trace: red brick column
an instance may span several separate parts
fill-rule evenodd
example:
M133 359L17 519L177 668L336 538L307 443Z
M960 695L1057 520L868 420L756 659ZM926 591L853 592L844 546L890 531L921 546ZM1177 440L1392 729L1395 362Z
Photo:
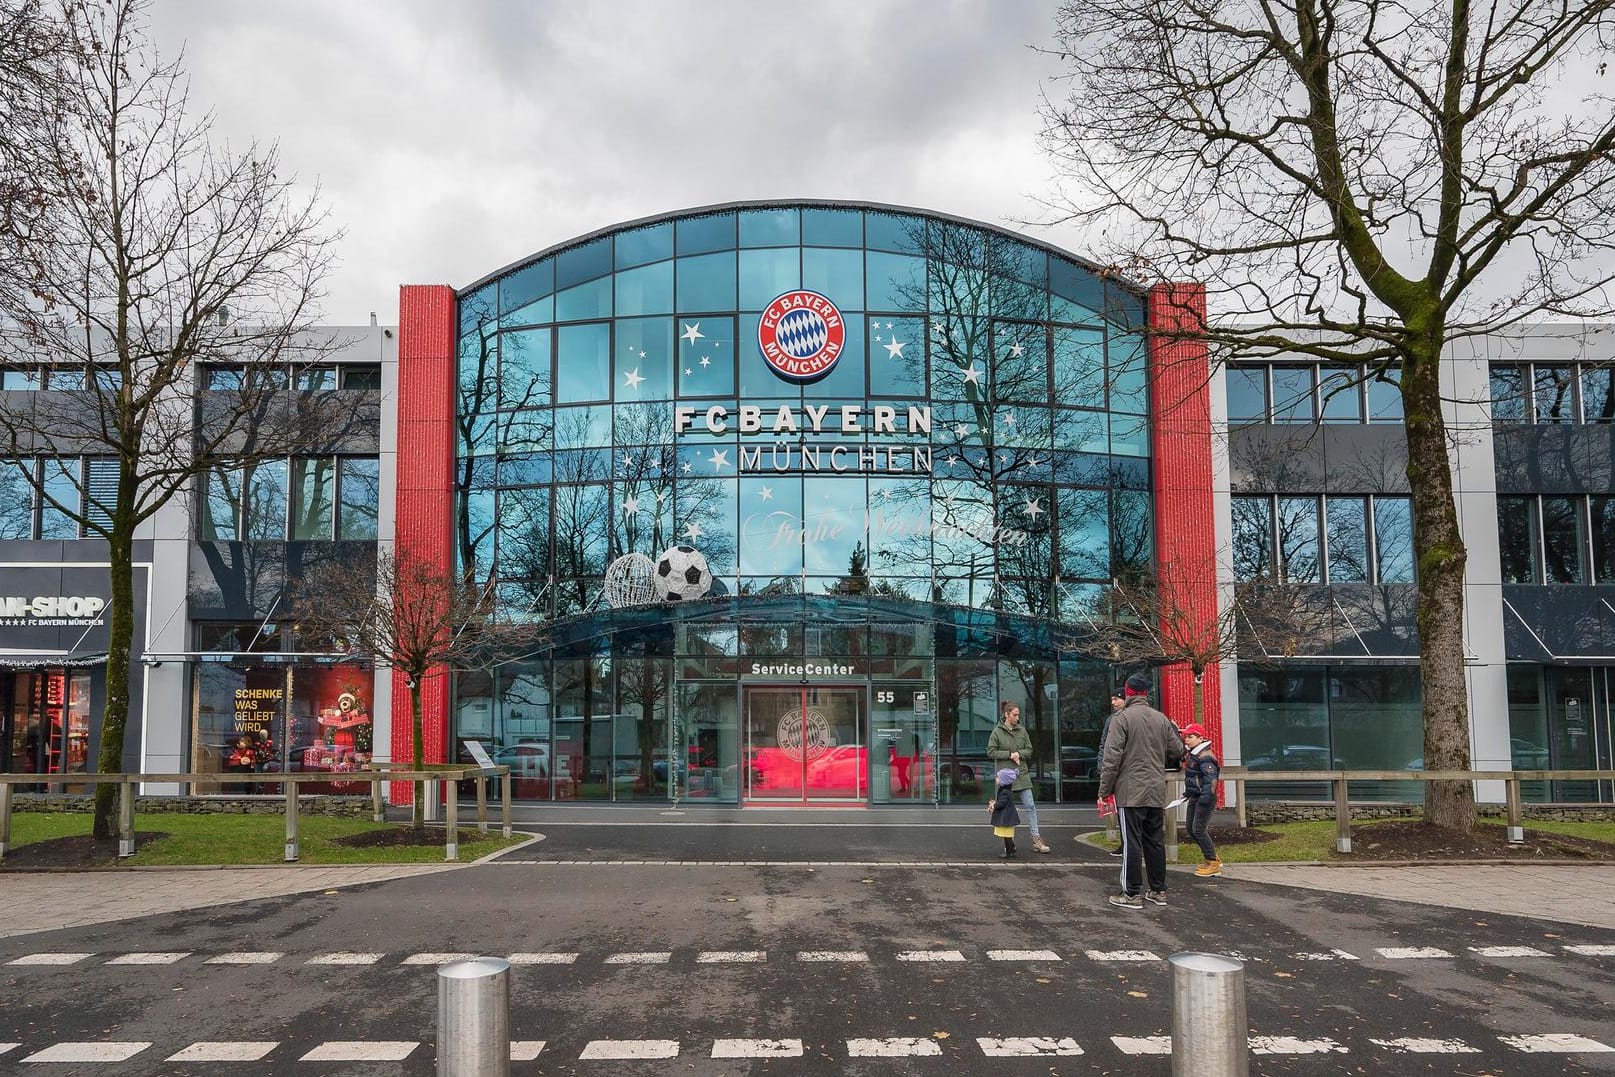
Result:
M425 564L446 574L453 569L452 529L454 444L456 299L453 288L437 285L408 285L401 287L399 329L396 524L396 554L399 560ZM423 727L423 755L425 762L446 762L450 681L446 673L434 673L422 685ZM392 754L394 761L409 762L413 751L409 689L403 674L393 673L392 720ZM394 804L411 803L413 790L411 783L392 783L390 798Z
M1215 519L1212 475L1209 360L1203 332L1206 314L1205 286L1190 282L1156 285L1148 294L1148 347L1157 563L1178 605L1186 608L1200 625L1212 629L1218 613ZM1193 721L1194 678L1187 664L1162 670L1162 709L1181 725ZM1222 721L1218 667L1207 668L1202 683L1204 721L1215 752L1222 758Z

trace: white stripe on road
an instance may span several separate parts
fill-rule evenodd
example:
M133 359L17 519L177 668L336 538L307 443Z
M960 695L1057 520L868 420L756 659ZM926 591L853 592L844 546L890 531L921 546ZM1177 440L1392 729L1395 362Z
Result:
M743 963L762 963L767 961L767 951L706 951L698 954L696 960L698 964Z
M19 957L6 963L10 965L27 966L62 966L74 964L95 956L91 953L36 953Z
M671 952L624 952L612 954L605 958L604 963L610 965L635 965L668 964L671 959ZM615 1041L597 1041L601 1042L617 1042Z
M1136 1037L1112 1036L1111 1040L1119 1050L1128 1055L1170 1055L1172 1051L1171 1036L1158 1036Z
M1063 960L1058 954L1049 950L989 950L985 953L989 960L1013 962L1024 961L1057 962Z
M1108 951L1086 950L1085 955L1091 960L1098 962L1156 962L1162 960L1159 956L1150 950L1134 950Z
M547 1041L510 1041L510 1061L515 1062L522 1062L533 1061L542 1051Z
M1326 1038L1308 1039L1284 1036L1251 1036L1248 1041L1251 1053L1261 1055L1288 1055L1346 1053L1348 1049L1335 1041Z
M310 965L368 965L373 964L381 960L386 954L377 952L334 952L310 958L306 963Z
M896 954L896 959L900 962L964 962L965 958L960 950L930 950L928 951L901 951Z
M1499 1038L1504 1044L1522 1052L1531 1053L1611 1053L1615 1048L1598 1041L1572 1034L1543 1034L1535 1035L1503 1036Z
M1371 1039L1370 1042L1382 1048L1401 1053L1422 1053L1445 1054L1478 1053L1479 1049L1469 1046L1463 1040L1431 1038L1408 1037L1388 1039Z
M576 953L546 952L519 952L509 954L506 959L513 965L573 964L580 955Z
M1528 946L1469 946L1469 950L1478 956L1490 958L1518 958L1547 957L1551 955L1539 949Z
M165 1061L184 1062L251 1062L261 1060L277 1046L279 1041L240 1041L234 1042L212 1041L199 1041L168 1057Z
M113 965L164 965L176 963L189 955L189 952L137 952L124 954L109 960L106 964Z
M804 1050L801 1039L717 1039L713 1045L711 1058L747 1058L802 1057Z
M1072 1038L1036 1037L1014 1037L1010 1038L978 1038L977 1042L984 1054L989 1057L1075 1056L1084 1054L1081 1047Z
M939 1056L943 1053L940 1044L933 1039L922 1038L895 1037L891 1038L872 1038L854 1039L847 1041L849 1057L885 1058L900 1057Z
M1615 945L1567 945L1562 948L1571 953L1586 956L1615 956Z
M62 1042L25 1057L20 1061L34 1063L105 1063L126 1061L153 1045L149 1042Z
M1304 961L1331 961L1336 960L1355 961L1360 960L1357 956L1340 949L1333 949L1325 952L1300 952L1289 955L1294 959Z
M403 960L402 965L443 965L461 961L471 960L479 956L471 953L435 953L429 952L413 954Z
M579 1060L632 1060L665 1059L677 1057L679 1053L679 1042L675 1040L595 1040L589 1042L579 1056Z
M419 1044L415 1041L327 1041L315 1047L301 1057L301 1061L354 1062L369 1061L404 1061Z
M21 1043L0 1043L0 1055L3 1055L21 1046Z
M1433 947L1407 947L1403 948L1377 948L1375 952L1383 958L1396 960L1403 959L1427 959L1452 958L1452 954L1446 950Z
M870 961L866 952L849 951L804 951L796 953L797 960L803 962L819 962L862 963Z
M252 965L271 964L285 955L279 952L237 952L224 954L209 959L204 963L223 965Z

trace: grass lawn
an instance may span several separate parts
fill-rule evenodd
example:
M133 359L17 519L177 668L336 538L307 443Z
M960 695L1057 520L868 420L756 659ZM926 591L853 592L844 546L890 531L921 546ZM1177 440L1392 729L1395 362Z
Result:
M1331 819L1268 825L1256 828L1278 836L1275 841L1234 844L1220 843L1217 850L1225 863L1254 863L1284 861L1324 861L1334 859L1335 822ZM1526 819L1526 831L1536 830L1615 843L1615 822L1572 822ZM1180 841L1177 863L1194 865L1202 861L1198 848L1191 840ZM1100 833L1087 836L1087 841L1103 849L1119 848L1119 841L1106 841ZM1352 832L1359 838L1379 820L1353 823ZM1479 821L1480 825L1502 827L1506 825L1505 821L1487 818Z
M169 836L137 844L136 855L118 863L132 865L177 865L276 864L284 862L285 819L279 815L136 813L135 831L163 831ZM434 863L443 861L442 829L429 828L438 844L425 846L353 847L334 844L333 838L369 832L398 829L397 824L376 824L365 818L299 816L300 864ZM15 846L62 837L90 834L91 814L21 812L12 816L12 839ZM459 825L460 859L468 861L524 840L527 835L517 835L507 841L499 834L497 819L490 819L490 832L482 836L474 826Z

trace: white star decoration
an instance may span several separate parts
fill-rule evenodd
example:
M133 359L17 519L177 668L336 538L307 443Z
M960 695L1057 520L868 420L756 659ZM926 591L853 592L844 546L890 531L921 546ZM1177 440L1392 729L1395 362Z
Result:
M705 335L699 331L699 322L691 324L686 324L683 332L679 335L693 345L696 340L704 338Z
M961 374L964 380L964 384L976 384L979 388L981 373L973 362L967 367L961 368Z
M758 491L760 499L765 502L773 500L773 492L770 486L764 485Z
M702 530L698 524L692 521L687 526L685 530L686 537L692 540L698 538L703 534Z
M727 450L713 450L710 462L715 472L716 471L728 466L727 455Z
M968 436L970 432L970 428L967 424L961 423L956 425L955 430L957 438L963 439Z
M1016 422L1014 413L1010 410L1006 415L1003 421L1005 425L1013 428Z
M638 367L624 375L626 388L637 390L638 386L646 379L640 375Z
M623 457L623 463L625 467L632 467L633 463L633 457L631 453L624 452Z
M711 365L711 359L707 356L703 355L700 360L700 365L703 367L707 367Z
M683 373L686 376L692 376L694 371L690 368L684 368Z
M890 343L883 345L888 352L889 358L894 359L903 358L902 351L906 345L905 342L898 341L894 335Z
M638 515L640 507L637 497L630 496L623 501L623 510L626 515Z
M950 470L958 463L959 459L960 458L956 455L951 454L944 460Z
M692 464L686 460L681 467L682 472L686 474L690 473L692 470Z
M1018 340L1010 347L1010 355L1017 358L1021 357L1024 351L1024 347Z
M1037 517L1045 511L1041 507L1039 498L1035 497L1027 500L1026 505L1026 513L1028 517L1035 521Z

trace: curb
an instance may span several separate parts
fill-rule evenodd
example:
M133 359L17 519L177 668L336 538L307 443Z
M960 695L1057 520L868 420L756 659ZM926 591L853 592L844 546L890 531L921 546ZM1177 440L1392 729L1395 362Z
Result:
M1615 860L1566 859L1560 858L1522 858L1513 858L1398 860L1324 861L1313 860L1291 861L1280 860L1246 861L1224 861L1225 867L1242 868L1285 867L1309 867L1343 869L1481 866L1536 866L1606 868L1615 869ZM1094 848L1099 847L1088 838L1103 835L1105 831L1090 831L1076 836L1074 840ZM1168 869L1193 868L1188 864L1168 864Z

